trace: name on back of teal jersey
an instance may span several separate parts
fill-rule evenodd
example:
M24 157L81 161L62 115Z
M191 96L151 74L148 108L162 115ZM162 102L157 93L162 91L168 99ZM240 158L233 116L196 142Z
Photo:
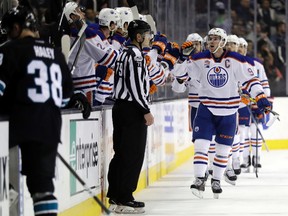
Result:
M54 49L46 47L38 46L33 46L35 53L36 56L38 57L42 57L46 58L53 59L55 58L54 53Z

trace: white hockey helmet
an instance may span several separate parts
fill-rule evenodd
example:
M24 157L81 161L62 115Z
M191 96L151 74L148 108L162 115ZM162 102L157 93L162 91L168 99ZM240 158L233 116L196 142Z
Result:
M100 26L104 26L108 27L111 32L112 30L110 26L112 22L117 26L118 26L118 22L120 22L120 16L118 12L114 9L110 8L103 8L99 13L98 20L99 18L99 24ZM113 30L115 30L114 28Z
M127 32L127 29L124 28L124 24L126 23L128 24L127 27L129 24L133 19L133 15L131 9L128 7L118 7L114 9L119 13L120 17L120 21L116 24L118 24L118 28L123 28L121 29L125 32Z
M235 43L238 47L240 43L239 44L239 40L238 36L233 34L234 35L228 35L227 38L227 42Z
M227 38L226 49L231 51L238 52L239 46L239 39L237 35L228 35Z
M246 48L248 45L247 41L242 37L239 37L239 45L244 46Z
M213 29L209 30L208 35L208 42L209 40L209 36L212 35L220 36L221 39L219 40L221 40L218 45L218 46L213 53L216 53L217 52L219 48L221 48L225 47L227 40L227 34L225 30L221 28L211 28Z
M247 52L248 44L246 40L244 38L240 37L239 40L239 45L238 52L243 55L246 56Z
M147 22L147 20L146 15L139 14L139 19L143 21Z
M197 33L192 33L188 35L186 41L196 41L201 42L202 45L203 43L204 42L202 37Z
M75 2L68 2L67 4L66 2L65 8L64 6L63 12L69 24L73 23L74 22L72 18L71 20L71 14L73 14L77 15L81 17L81 13L80 15L78 10L77 12L77 9L78 7L80 11L79 5Z

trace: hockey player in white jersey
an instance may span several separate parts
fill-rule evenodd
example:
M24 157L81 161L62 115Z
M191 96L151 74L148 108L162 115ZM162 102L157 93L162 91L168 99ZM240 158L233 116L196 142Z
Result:
M118 54L122 51L119 49L111 44L109 39L110 35L112 35L117 31L119 24L121 21L120 14L115 9L109 8L103 8L99 13L98 20L99 18L99 29L96 33L96 38L97 44L102 44L105 49L112 50ZM114 80L114 76L110 76L108 80L105 80L100 83L95 96L96 101L97 105L102 105L105 101L105 99L112 96L113 90ZM102 65L104 64L100 63L98 63ZM113 68L114 66L115 65L111 66Z
M193 124L197 111L200 102L198 94L198 89L200 85L198 81L186 78L187 74L178 79L180 77L174 79L172 83L172 90L178 93L181 93L185 91L188 86L188 93L189 113L189 131L193 131ZM186 41L182 44L181 49L180 62L187 60L189 58L193 58L193 55L203 51L204 47L204 41L202 37L197 33L192 33L187 36ZM209 160L209 164L206 176L208 179L208 174L212 174L212 166L214 158L215 152L215 137L214 134L211 142L208 153ZM183 79L187 79L187 81L183 83ZM177 70L177 64L174 69Z
M111 69L118 55L118 51L114 49L109 43L105 43L106 38L105 33L108 31L100 31L98 24L90 24L85 28L84 37L85 35L84 41L77 43L76 47L69 57L68 64L70 67L74 66L73 73L73 80L75 91L84 93L93 107L94 106L99 105L99 99L95 97L100 94L98 94L101 82L105 82L108 81L113 72ZM71 32L70 40L72 44L77 39L77 35L79 31L85 23L84 14L77 3L73 2L68 2L65 6L63 12L70 26ZM111 23L112 28L115 28L116 24ZM99 24L103 25L103 19ZM75 65L74 64L75 58L77 61ZM111 14L110 19L114 18ZM82 44L82 50L80 47ZM100 65L99 67L95 65Z
M222 191L220 183L227 165L229 153L232 145L236 129L236 113L238 109L240 101L240 97L238 91L238 82L242 83L245 87L256 100L259 108L266 111L270 110L270 104L265 95L262 87L251 66L244 57L236 53L224 50L227 39L227 34L223 29L217 28L213 28L208 33L208 44L209 50L200 53L193 56L193 60L188 60L186 64L179 68L178 74L188 72L190 78L200 82L199 94L200 102L194 122L193 135L194 145L194 170L195 180L191 187L192 193L199 198L203 198L203 192L205 189L205 173L207 169L208 161L208 152L213 133L216 132L216 153L213 165L213 175L211 181L211 187L216 199Z
M237 178L236 173L238 176L241 172L240 163L239 149L240 151L240 136L238 126L238 114L237 116L237 127L233 142L231 151L226 169L224 173L225 181L232 185L236 185L236 182ZM239 38L235 35L228 35L227 38L227 42L225 46L226 50L229 51L233 52L237 52L239 47Z
M263 140L260 136L256 136L257 128L262 131L261 124L265 123L265 117L260 111L260 116L259 114L257 104L249 102L240 104L239 115L239 119L240 129L242 134L241 139L241 143L243 151L243 163L240 165L244 172L249 172L249 168L251 164L250 149L250 145L252 148L252 164L254 167L261 168L260 159ZM254 61L256 72L257 77L258 77L263 88L265 94L268 98L268 99L272 104L271 96L271 92L269 84L264 67L261 62L257 59L246 56L253 61ZM245 56L247 52L247 48L248 44L244 38L239 38L240 46L239 53ZM253 114L255 118L258 122L256 128L255 122L251 121L251 115L249 111L247 105L251 104L251 109ZM250 131L251 137L248 136Z
M146 60L148 66L150 81L150 95L157 91L157 86L161 86L165 84L166 79L169 75L171 70L173 69L176 62L179 57L179 45L174 42L168 42L166 35L162 34L161 35L159 31L154 37L151 44L151 48L147 48L143 49Z
M133 19L133 15L131 9L127 7L118 7L114 9L118 12L118 13L120 17L120 21L117 23L118 27L115 33L114 32L111 38L111 43L115 49L121 51L125 45L126 42L128 38L128 33L127 29L129 24Z
M179 93L186 91L187 86L189 90L188 96L189 110L189 130L192 130L193 126L193 122L200 102L198 94L199 82L191 79L187 79L186 83L185 81L184 83L183 79L179 79L179 77L177 77L173 80L172 85L172 90ZM191 57L193 55L202 51L203 47L203 38L197 33L192 33L187 36L187 37L186 41L182 44L181 49L182 54L180 58L180 61L184 61ZM176 64L175 70L177 70L177 66ZM188 76L188 72L187 74L183 77Z

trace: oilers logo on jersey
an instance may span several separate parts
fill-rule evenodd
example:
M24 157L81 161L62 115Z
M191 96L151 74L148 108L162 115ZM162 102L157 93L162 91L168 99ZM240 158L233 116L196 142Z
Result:
M227 82L228 80L228 74L226 70L222 67L213 67L208 71L207 78L209 84L214 87L217 88L223 87Z

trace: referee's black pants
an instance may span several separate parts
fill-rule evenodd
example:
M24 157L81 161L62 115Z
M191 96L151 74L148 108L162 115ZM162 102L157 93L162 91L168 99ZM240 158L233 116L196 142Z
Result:
M115 153L109 165L108 178L109 185L107 197L121 203L132 201L134 198L132 194L136 189L144 158L147 135L147 127L145 124L144 116L143 112L139 109L135 103L121 100L117 100L114 105L112 111L112 117L114 130L113 131L113 147Z

